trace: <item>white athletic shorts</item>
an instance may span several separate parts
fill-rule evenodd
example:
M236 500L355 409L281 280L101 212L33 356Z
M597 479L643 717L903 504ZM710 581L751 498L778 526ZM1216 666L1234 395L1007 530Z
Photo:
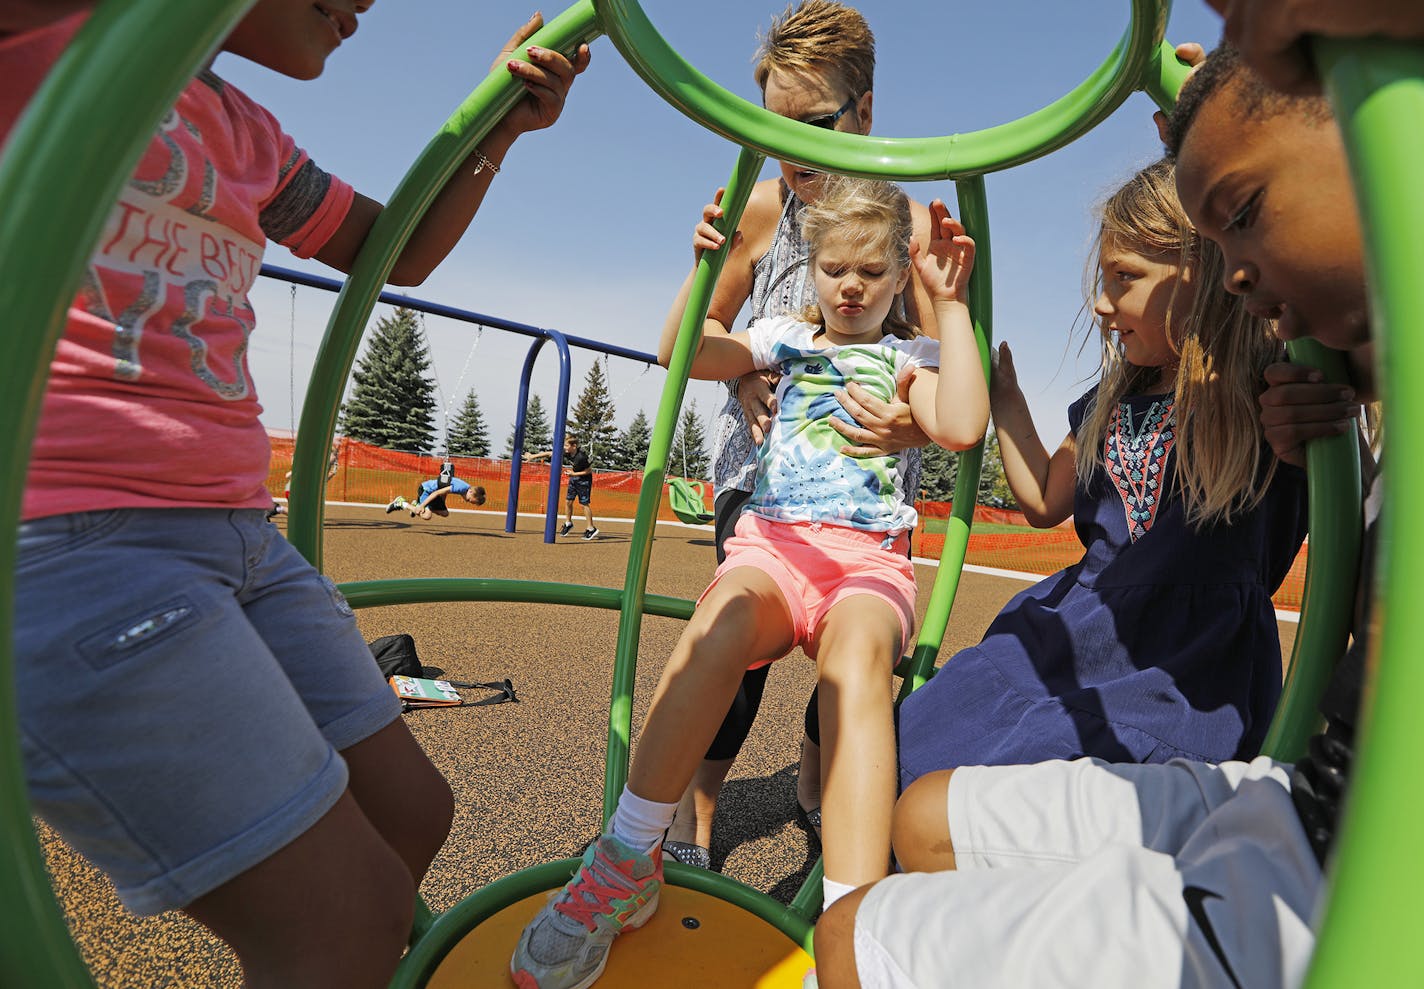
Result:
M1116 765L1090 759L1023 766L957 768L948 789L947 811L958 871L894 875L878 883L859 905L854 934L858 973L863 989L954 987L1242 987L1254 989L1300 985L1316 938L1311 925L1323 877L1290 801L1288 767L1265 758L1215 766L1182 761L1153 765Z

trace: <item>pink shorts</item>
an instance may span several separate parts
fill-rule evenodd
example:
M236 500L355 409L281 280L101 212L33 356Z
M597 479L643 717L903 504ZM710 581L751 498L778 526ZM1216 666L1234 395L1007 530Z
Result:
M836 604L852 595L867 594L887 601L900 619L901 637L896 659L909 641L914 624L917 587L912 564L908 556L908 533L902 533L886 545L885 534L817 523L791 523L769 520L749 511L742 514L731 537L724 544L725 558L698 604L726 573L738 567L751 567L766 573L778 586L790 611L794 634L793 646L800 646L814 659L817 630L828 611ZM753 663L749 669L770 664L770 660Z

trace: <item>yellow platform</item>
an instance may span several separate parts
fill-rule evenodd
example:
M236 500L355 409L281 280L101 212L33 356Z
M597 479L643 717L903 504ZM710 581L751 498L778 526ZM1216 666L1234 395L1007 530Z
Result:
M805 972L813 965L810 956L774 926L746 911L710 895L675 886L663 886L658 913L642 928L620 935L611 950L607 967L596 989L663 989L669 987L688 989L800 989ZM489 918L454 946L429 979L427 989L515 989L507 967L522 929L546 901L547 894L542 892L516 902Z

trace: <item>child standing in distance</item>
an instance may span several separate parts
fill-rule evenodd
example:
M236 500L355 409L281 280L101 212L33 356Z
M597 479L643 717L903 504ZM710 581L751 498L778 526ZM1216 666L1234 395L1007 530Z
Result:
M904 789L923 776L962 765L999 765L1091 756L1122 762L1219 761L1257 752L1282 689L1279 634L1271 596L1288 572L1304 537L1304 474L1277 463L1263 438L1257 406L1265 369L1281 356L1270 326L1219 287L1222 257L1193 231L1176 197L1172 163L1161 160L1141 171L1107 199L1101 211L1094 311L1104 339L1102 379L1068 410L1070 433L1051 455L1039 439L1014 375L1010 348L1001 343L990 395L1005 471L1015 496L1032 525L1053 526L1071 515L1086 552L1080 562L1020 593L1002 610L978 645L958 653L900 707L900 779Z
M724 379L771 366L781 371L777 416L759 454L757 487L719 568L668 663L652 701L626 787L605 833L589 848L576 875L526 929L510 967L520 989L566 989L591 985L603 968L608 942L625 927L642 925L656 908L662 873L659 843L745 667L772 662L800 644L818 663L824 744L826 901L887 873L890 814L894 799L891 669L914 625L915 580L904 546L915 519L900 457L852 458L840 453L841 439L827 420L844 413L833 392L855 379L880 397L892 394L900 371L917 368L908 396L921 429L948 449L963 449L982 439L989 405L965 298L974 244L939 201L931 206L936 235L925 250L912 245L908 200L889 183L828 179L820 199L806 210L804 224L819 305L801 315L761 319L744 333L705 333L691 371L696 377ZM891 310L910 277L912 259L934 302L941 340L920 336ZM685 291L669 315L659 350L660 362L669 362L686 301Z
M573 515L575 499L583 506L586 524L582 537L586 541L594 539L600 534L594 523L591 505L591 497L593 482L593 471L588 456L580 448L579 442L574 436L565 437L564 448L565 461L563 465L569 476L566 487L566 518L559 532L559 536L567 536L573 529ZM528 456L525 460L548 462L552 459L553 451L545 451Z
M758 47L754 75L765 109L782 116L841 133L871 133L876 39L861 12L835 0L799 0L776 17ZM760 318L798 312L815 299L800 222L805 207L818 199L821 172L781 162L780 176L754 185L707 312L710 333L732 332L744 305L750 303L749 325ZM728 381L728 398L714 417L712 451L716 551L718 564L725 558L725 544L755 485L756 449L770 420L769 407L776 376L766 370ZM723 722L687 790L663 851L685 863L709 868L712 827L719 792L758 714L769 668L748 669ZM919 491L920 447L929 441L915 425L903 383L882 401L853 382L838 398L851 416L831 419L851 455L872 457L896 452L905 459L908 490ZM819 830L821 816L819 731L814 693L807 705L796 800L806 822ZM912 275L905 308L907 318L934 337L932 306L925 290ZM694 246L718 247L723 237L711 225L723 212L715 202L694 234ZM929 210L911 199L915 237L923 244L931 238Z
M53 361L30 464L18 540L15 644L22 752L33 807L65 840L113 878L122 902L140 915L180 908L235 948L249 986L380 987L388 984L410 931L415 889L448 832L452 793L400 720L398 703L373 663L346 601L266 520L269 448L244 355L255 318L248 296L268 239L348 271L382 207L316 166L266 110L206 68L184 88L147 147L98 241ZM524 84L524 94L437 195L392 272L396 284L418 284L460 239L513 140L556 121L574 77L589 59L526 47L529 63L511 57L543 22L537 15L516 32L496 62ZM371 0L258 0L221 47L295 79L315 79L333 51L353 35ZM88 4L0 3L0 142L86 18ZM172 689L176 679L199 685L221 704L193 704ZM68 601L60 622L52 602Z
M1369 574L1380 503L1377 477L1366 503L1367 527L1353 638L1319 704L1326 726L1292 767L1261 756L1248 762L1115 765L1093 759L957 769L939 795L940 814L949 811L949 831L903 843L897 806L896 855L910 871L849 895L823 915L815 932L817 965L823 989L936 984L952 980L974 985L1297 986L1305 978L1322 913L1323 876L1347 801L1371 638ZM1324 382L1311 370L1287 363L1272 366L1261 405L1276 421L1265 435L1283 457L1303 438L1332 435L1355 427L1360 401L1373 399L1373 347L1362 241L1343 141L1324 98L1290 98L1268 88L1232 49L1222 46L1184 86L1169 129L1181 202L1194 227L1219 247L1225 258L1222 284L1254 311L1276 315L1278 335L1315 339L1354 358L1354 389ZM1355 1L1311 5L1352 25L1380 23L1360 11L1393 12L1399 5ZM1424 17L1418 17L1397 35L1424 42ZM1273 2L1259 7L1266 17L1302 6ZM913 937L916 925L939 933L933 944ZM1320 230L1329 230L1329 250L1317 249Z

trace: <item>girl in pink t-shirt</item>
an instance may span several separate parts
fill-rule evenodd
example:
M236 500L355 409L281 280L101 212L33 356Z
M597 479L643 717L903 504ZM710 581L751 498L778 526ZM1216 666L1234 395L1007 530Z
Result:
M33 806L62 836L112 878L124 903L140 914L181 908L234 946L251 985L386 986L404 949L417 885L448 832L453 807L449 787L412 739L342 596L266 520L269 451L245 357L255 317L248 298L267 240L348 271L382 207L316 166L267 111L208 69L190 82L159 126L102 230L53 361L27 480L18 546L15 643L22 751ZM527 62L510 57L543 23L537 14L515 33L498 58L526 91L442 189L393 268L392 283L417 284L448 253L472 219L513 140L556 121L574 78L589 62L586 45L571 58L529 45ZM330 53L350 37L373 0L258 0L221 47L299 80L317 77ZM0 4L0 143L87 15L87 2ZM221 701L195 705L180 682Z

